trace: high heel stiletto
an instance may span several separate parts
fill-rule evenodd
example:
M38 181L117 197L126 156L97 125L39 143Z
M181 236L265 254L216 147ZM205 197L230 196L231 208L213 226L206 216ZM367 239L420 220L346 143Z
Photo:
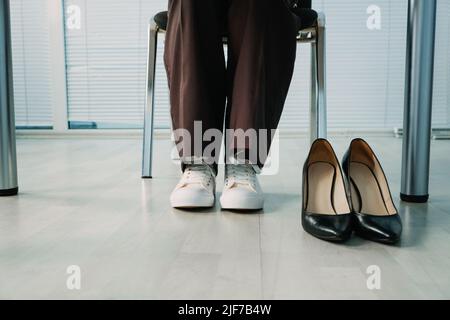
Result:
M382 243L393 244L399 241L402 233L402 223L398 211L393 202L387 179L378 159L373 151L367 142L361 139L354 139L351 144L343 159L343 169L348 181L351 201L354 212L354 217L353 226L356 234L366 239Z
M305 231L318 238L323 240L335 242L342 242L348 240L352 233L352 215L346 192L343 175L339 162L331 145L327 140L322 139L318 139L313 144L303 169L303 182L302 225Z

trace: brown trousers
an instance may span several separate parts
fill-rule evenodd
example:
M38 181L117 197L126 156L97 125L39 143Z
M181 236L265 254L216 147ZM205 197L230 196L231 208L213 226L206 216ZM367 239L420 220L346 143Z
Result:
M193 140L194 136L194 122L201 121L203 134L208 129L218 129L222 134L224 129L241 129L245 131L249 129L277 129L292 77L296 54L297 21L286 5L284 0L169 0L169 16L165 47L165 62L169 83L172 121L178 148L182 159L193 157L202 157L202 154L194 154ZM225 33L228 39L228 55L226 64L222 38ZM191 134L191 141L176 133L179 129L184 129ZM265 142L270 147L272 136L268 135ZM263 166L265 159L258 158L258 165ZM202 142L202 151L209 142ZM216 162L219 154L214 154Z

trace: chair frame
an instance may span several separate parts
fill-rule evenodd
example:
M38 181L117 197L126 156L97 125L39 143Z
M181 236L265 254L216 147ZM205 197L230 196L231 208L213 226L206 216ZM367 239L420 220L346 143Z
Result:
M318 17L314 26L310 28L300 30L297 39L297 43L311 43L311 81L310 104L310 135L311 143L319 138L327 138L327 112L326 89L326 19L324 13L318 11ZM159 28L153 17L148 28L148 57L147 62L146 97L144 121L143 153L142 168L142 178L152 178L152 170L154 130L155 77L157 56L158 36L159 33L165 33L165 30ZM224 40L226 44L226 37Z

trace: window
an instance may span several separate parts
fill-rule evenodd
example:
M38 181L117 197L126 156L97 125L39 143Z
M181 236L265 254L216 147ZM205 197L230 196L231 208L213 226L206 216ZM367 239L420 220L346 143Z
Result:
M49 52L49 32L48 1L44 0L11 0L11 21L13 62L15 105L16 123L19 128L51 128L53 120L52 109L51 82L50 69L51 71L51 64Z
M64 6L65 31L65 65L56 65L52 56L51 31L49 24L49 7L53 1L43 0L11 0L14 62L16 114L18 127L51 127L53 123L53 111L66 107L71 128L142 128L144 110L148 21L154 14L167 8L167 0L61 0ZM375 5L380 9L381 23L379 30L368 30L366 23L370 14L366 11L374 2L366 0L314 0L313 7L327 14L328 91L329 129L355 130L388 129L402 125L406 34L407 1L377 0ZM434 105L434 127L445 127L450 125L450 21L450 2L443 0L438 0L438 7ZM299 45L296 69L280 127L289 129L306 129L309 124L310 49L308 45ZM156 127L169 128L170 124L167 82L162 58L164 37L161 33L159 44L156 83ZM65 96L56 98L54 93L62 90L55 89L53 68L65 70L67 81L67 106L61 103Z
M122 1L98 0L65 0L66 28L66 53L69 119L72 128L129 128L142 127L144 110L148 23L153 15L167 6L165 1L132 0ZM162 41L160 41L157 85L156 89L157 95L156 123L161 127L169 127L168 96L167 83L162 62Z

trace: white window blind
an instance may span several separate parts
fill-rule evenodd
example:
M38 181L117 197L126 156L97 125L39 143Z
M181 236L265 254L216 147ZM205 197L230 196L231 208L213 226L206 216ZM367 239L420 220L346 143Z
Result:
M79 29L66 28L67 70L69 119L72 123L96 123L100 126L142 127L145 90L145 76L147 41L147 22L153 14L166 9L167 0L65 0L65 9L72 5L78 6L81 12ZM375 1L381 10L381 30L368 30L366 23L369 16L366 11L373 1L363 0L317 0L313 2L314 8L325 12L327 16L328 84L328 120L330 129L387 129L402 125L406 34L407 1L381 0ZM448 17L450 13L450 4L445 0L438 0L438 35L436 61L436 86L434 104L434 126L445 126L450 124L449 111L449 73L450 42ZM310 46L299 45L295 74L280 127L285 128L306 129L308 125L310 75ZM156 82L156 126L166 128L170 127L167 83L162 58L164 36L160 35Z
M52 127L51 83L50 74L49 45L48 0L11 0L11 25L13 58L14 90L16 121L17 127Z
M96 123L98 127L142 127L145 93L146 60L147 50L147 30L148 22L153 15L159 11L166 9L167 5L166 1L131 0L124 1L98 0L65 0L65 7L66 20L70 17L71 9L79 10L80 14L79 28L70 27L66 22L66 59L67 69L69 121L73 124ZM161 37L159 48L156 93L156 119L158 127L165 127L169 126L168 97L167 83L162 60L163 37Z
M365 11L374 1L350 0L338 1L312 1L315 9L325 12L327 19L327 59L328 119L329 128L352 129L369 129L391 127L399 122L403 106L404 66L407 1L398 1L380 0L375 3L381 8L381 30L368 30L366 23L369 16ZM286 107L284 126L306 128L308 124L310 57L309 47L299 46L295 76ZM308 84L303 82L308 78Z
M327 19L328 121L330 129L373 129L401 127L403 122L405 66L407 14L408 1L380 0L375 2L366 0L314 0L313 7L326 13ZM446 0L438 0L435 84L433 111L433 126L438 127L450 126L450 101L449 97L450 77L450 27L449 23L450 3ZM299 46L296 69L281 127L307 128L308 124L309 82L309 48ZM369 30L366 24L368 16L366 9L375 3L381 10L381 30Z
M315 0L313 4L314 9L324 11L327 17L328 121L330 129L389 129L402 126L403 120L407 16L408 1L380 0L374 3L381 9L381 30L369 30L366 24L368 16L367 9L374 2L365 0L342 0L338 1L324 0ZM450 13L450 3L445 0L438 0L435 85L433 110L435 127L445 127L450 125L450 102L449 98L450 76L450 29L448 17ZM299 46L296 69L283 118L280 128L308 128L309 83L310 53L308 46Z

